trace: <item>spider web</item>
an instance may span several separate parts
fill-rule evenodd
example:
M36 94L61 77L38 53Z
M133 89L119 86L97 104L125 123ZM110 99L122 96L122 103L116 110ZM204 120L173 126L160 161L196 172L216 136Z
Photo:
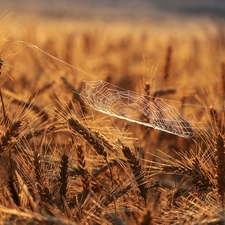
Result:
M95 81L85 81L85 79L82 83L82 90L80 94L81 97L85 103L94 109L103 113L123 119L156 129L179 136L186 138L190 138L194 136L194 133L191 126L189 122L182 117L174 106L168 105L163 99L159 98L155 98L151 101L144 95L140 94L127 90L120 90L116 87L106 82L101 80Z

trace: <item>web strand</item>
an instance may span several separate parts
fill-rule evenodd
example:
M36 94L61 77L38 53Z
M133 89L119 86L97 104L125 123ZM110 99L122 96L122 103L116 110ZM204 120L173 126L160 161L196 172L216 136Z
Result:
M81 72L81 73L86 75L96 80L98 78L92 74L85 71L62 60L54 56L47 52L35 45L25 41L23 41L15 37L12 36L14 35L9 35L8 39L10 37L15 41L12 43L16 44L20 44L24 46L23 48L30 48L39 52L46 56L47 56L52 59L65 66L64 68L69 72L72 73L75 71ZM194 107L202 108L207 109L211 109L211 106L206 106L208 105L203 106L202 104L184 103L182 103L183 106ZM166 102L176 103L180 101L174 100L164 99ZM212 107L216 110L224 110L224 108L216 107ZM159 98L161 99L163 100L163 98ZM23 49L19 50L22 51L22 50ZM60 75L61 77L61 74Z
M82 84L82 90L80 94L81 97L85 103L94 109L103 113L123 119L156 129L179 136L186 138L190 138L194 136L194 133L190 124L190 123L181 116L175 107L168 105L163 99L155 98L151 101L150 101L143 95L127 90L120 90L106 82L101 80L95 81L86 81L84 80Z
M95 80L96 81L83 81L83 88L81 93L77 93L85 103L94 109L103 113L123 119L157 129L159 130L186 138L190 138L194 136L194 131L197 133L205 131L202 124L206 125L206 122L198 122L188 121L180 115L176 108L173 104L181 103L180 101L158 98L154 98L151 102L146 96L129 91L100 80L95 76L58 58L50 54L37 46L14 37L10 34L14 44L20 44L24 47L20 51L26 48L30 48L37 51L62 65L67 72L72 74L77 71ZM183 103L182 106L195 107L199 107L205 110L207 109L211 109L211 106L203 106L198 104L188 103ZM224 110L220 108L213 108L217 110Z

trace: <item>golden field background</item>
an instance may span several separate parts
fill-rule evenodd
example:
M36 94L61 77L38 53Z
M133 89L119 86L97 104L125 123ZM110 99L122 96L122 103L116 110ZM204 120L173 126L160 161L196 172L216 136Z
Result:
M1 189L0 211L3 224L143 224L224 224L225 184L224 166L225 160L223 112L225 89L225 31L223 21L215 22L207 18L187 20L183 19L178 23L175 18L163 23L120 20L104 22L101 18L86 20L80 19L47 17L29 14L19 15L6 14L2 14L1 51L2 64L1 73L1 90L2 94L1 121L0 165L2 173L0 181ZM138 93L163 98L167 104L175 106L181 115L191 123L200 122L194 129L195 135L193 139L187 139L102 114L84 105L76 94L80 90L82 80L98 80L99 78L118 86Z

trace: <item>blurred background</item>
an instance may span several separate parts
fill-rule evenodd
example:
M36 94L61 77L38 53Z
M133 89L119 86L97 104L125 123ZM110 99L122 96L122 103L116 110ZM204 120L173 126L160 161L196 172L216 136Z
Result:
M1 10L9 10L18 13L30 12L40 13L47 16L67 17L71 17L87 19L97 17L106 20L117 20L122 18L126 18L130 20L159 20L168 19L168 17L179 17L179 21L182 18L193 17L207 17L212 19L221 20L225 20L225 1L221 0L191 0L187 1L183 0L112 0L61 0L38 0L34 1L26 0L13 0L7 1L1 0L0 3Z

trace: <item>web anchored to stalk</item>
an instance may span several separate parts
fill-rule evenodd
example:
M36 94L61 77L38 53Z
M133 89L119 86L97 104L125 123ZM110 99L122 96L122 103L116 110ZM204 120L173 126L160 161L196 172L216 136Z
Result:
M150 127L169 133L186 138L190 138L194 136L194 132L189 122L182 117L174 106L168 105L163 99L159 98L155 98L151 101L144 95L140 94L127 90L120 89L117 87L106 82L101 80L93 81L86 81L84 80L82 84L82 90L80 94L81 97L85 103L94 109L103 113L123 119Z

